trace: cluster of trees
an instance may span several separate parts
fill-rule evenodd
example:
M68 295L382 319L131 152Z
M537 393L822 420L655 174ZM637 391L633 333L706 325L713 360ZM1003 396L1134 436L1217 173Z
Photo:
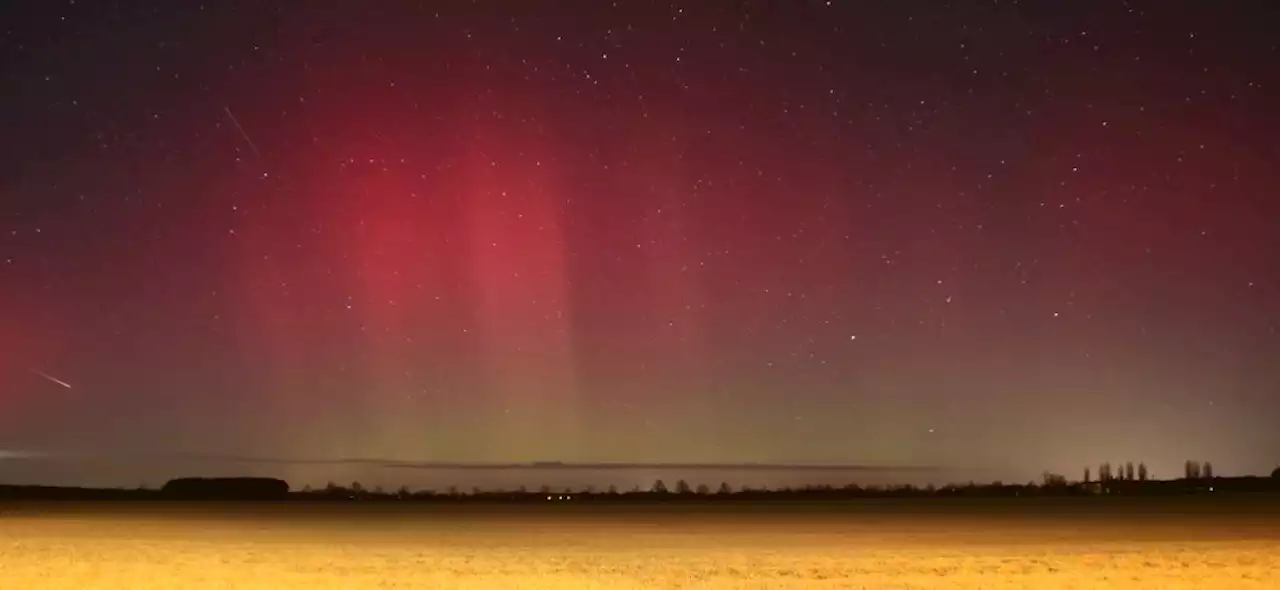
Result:
M282 500L287 498L290 491L288 483L283 480L271 478L242 477L230 478L181 478L169 480L160 490L160 494L168 498L192 500Z
M1128 462L1114 468L1110 462L1104 462L1099 465L1098 472L1098 483L1105 483L1115 481L1149 481L1153 479L1145 463L1138 463L1136 469L1133 462ZM1207 461L1203 462L1191 460L1187 460L1184 465L1184 479L1189 480L1214 479L1213 465ZM1091 470L1087 466L1084 470L1083 483L1093 483ZM1280 472L1280 468L1273 472L1273 477Z
M1189 480L1196 479L1214 479L1214 474L1212 464L1206 461L1202 463L1191 460L1186 460L1184 467L1184 478Z

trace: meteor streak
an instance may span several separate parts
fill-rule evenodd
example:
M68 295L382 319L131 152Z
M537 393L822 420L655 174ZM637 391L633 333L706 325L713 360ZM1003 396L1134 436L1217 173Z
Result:
M66 382L41 371L33 370L36 375L40 376L49 381L56 384L68 389L73 388L70 384Z
M224 111L235 127L245 140L248 145L258 158L261 159L262 155L252 140L236 118L227 106L224 106Z

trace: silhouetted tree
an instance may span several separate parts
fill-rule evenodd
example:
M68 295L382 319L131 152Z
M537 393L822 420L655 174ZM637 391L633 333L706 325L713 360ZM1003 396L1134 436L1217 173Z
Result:
M1125 467L1125 479L1128 481L1135 481L1135 465L1131 462L1126 462Z
M704 483L698 485L696 489L696 493L700 495L706 495L710 494L710 488Z
M1105 482L1109 482L1112 478L1112 471L1111 466L1109 462L1102 462L1099 467L1099 477L1100 481Z
M679 494L689 494L693 492L690 486L684 479L677 480L675 492Z
M1065 476L1045 471L1042 475L1042 484L1046 487L1051 487L1066 486L1067 481Z
M1144 482L1148 480L1148 469L1145 463L1139 463L1138 468L1138 480Z
M352 493L356 495L363 495L365 491L363 486L357 481L353 481L349 488Z
M1091 483L1091 473L1090 468L1086 467L1084 468L1083 483Z
M544 496L551 494L551 490L550 486L546 485L542 485L539 489L539 494Z
M609 485L606 493L609 495L617 495L618 491L615 485Z
M1213 479L1214 477L1212 464L1207 461L1203 463L1202 470L1202 474L1203 478L1208 479Z
M664 494L669 492L664 482L660 479L656 480L651 489L651 492L655 493Z
M727 482L722 482L718 488L717 493L724 495L732 494L732 489Z
M1184 475L1187 480L1199 479L1201 475L1201 467L1199 463L1191 460L1186 460L1184 467Z

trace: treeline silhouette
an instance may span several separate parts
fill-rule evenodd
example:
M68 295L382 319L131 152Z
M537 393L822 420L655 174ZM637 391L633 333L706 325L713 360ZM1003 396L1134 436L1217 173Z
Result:
M1123 468L1113 470L1108 462L1101 465L1095 481L1087 468L1083 480L1072 482L1058 474L1044 472L1041 481L1014 485L1002 482L957 484L942 486L835 486L825 485L790 488L735 488L725 481L716 487L679 480L670 486L660 479L647 488L636 487L622 492L617 487L573 489L544 486L537 489L489 490L474 488L464 491L452 486L444 490L368 489L357 482L344 486L333 483L317 489L307 487L293 492L284 480L269 478L182 478L171 480L159 489L106 489L0 485L0 499L93 501L114 500L256 501L341 502L359 501L388 502L635 502L811 501L871 498L1091 496L1170 496L1198 494L1280 492L1280 466L1269 476L1215 477L1209 464L1188 461L1181 479L1153 480L1144 465L1125 464Z

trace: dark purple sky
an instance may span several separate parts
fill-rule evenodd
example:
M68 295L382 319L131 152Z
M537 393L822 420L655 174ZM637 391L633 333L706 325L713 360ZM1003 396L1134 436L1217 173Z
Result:
M1086 463L1145 460L1157 475L1174 475L1185 458L1212 460L1220 473L1268 471L1280 461L1280 170L1280 44L1278 11L1240 2L539 2L66 2L18 0L0 10L0 448L129 454L144 451L468 461L791 462L925 464L1003 469L1012 480L1050 468L1075 476Z

